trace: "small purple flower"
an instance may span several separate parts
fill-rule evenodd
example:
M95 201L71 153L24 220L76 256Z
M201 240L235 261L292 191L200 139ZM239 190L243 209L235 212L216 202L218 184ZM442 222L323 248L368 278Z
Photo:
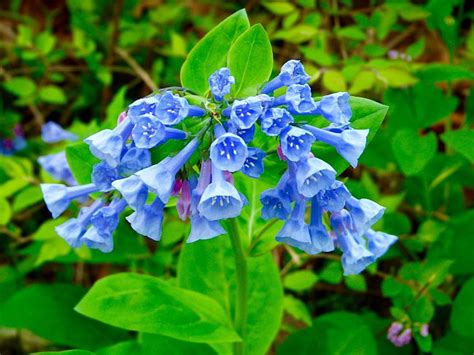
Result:
M224 128L220 125L215 125L215 134L217 138L211 145L210 150L210 157L214 165L220 170L226 170L232 172L240 170L244 164L248 155L248 149L243 139L232 133L225 133Z
M229 94L231 90L232 85L235 84L235 78L230 75L230 70L227 67L221 68L212 74L209 78L209 85L212 93L216 101L221 102L224 98L224 96Z
M290 113L286 109L280 108L272 108L264 112L266 113L262 116L261 123L261 128L263 132L269 136L278 136L288 125L294 121L294 120Z
M288 105L288 108L291 113L300 114L314 114L317 110L317 105L314 101L311 95L311 88L306 84L304 85L291 85L288 89L285 95L276 98L274 102L275 105Z
M66 157L65 151L61 151L61 152L44 156L38 157L38 162L45 171L55 179L64 181L67 185L76 185L77 183L73 176L68 164Z
M70 141L74 141L78 139L78 136L65 130L58 124L52 121L51 121L44 124L41 129L41 136L44 142L49 143L56 143L65 140Z
M158 241L161 239L162 229L163 215L163 211L165 206L161 199L157 197L151 205L145 205L130 215L125 218L130 224L133 230L140 234L145 236L153 240Z
M429 324L425 323L421 325L420 330L420 335L423 337L427 337L429 334Z
M241 171L246 175L253 178L259 178L264 171L264 165L263 160L267 154L260 149L252 147L248 147L248 156L243 165Z
M189 217L191 216L191 191L190 182L188 181L184 181L181 188L181 194L176 206L177 208L178 214L180 219L184 221Z
M308 226L305 221L306 199L302 199L295 202L294 208L289 219L285 223L281 230L277 234L275 239L279 242L284 242L292 246L298 247L303 244L311 244L311 238Z
M250 97L244 100L235 100L232 105L230 109L230 121L236 126L241 129L248 129L255 124L255 122L259 119L263 112L263 107L261 99L256 97ZM223 111L223 115L228 115L229 108Z
M54 219L56 218L64 212L67 208L72 200L85 196L91 193L99 191L99 187L91 183L91 184L76 186L68 187L64 185L60 184L40 184L41 188L46 205L48 209L51 213Z
M139 177L135 175L132 175L124 179L116 180L111 185L120 192L122 196L130 207L135 210L139 209L145 205L148 195L148 189L146 185L141 181Z
M288 160L295 162L301 159L306 159L311 151L311 147L315 139L312 133L311 133L306 130L296 127L290 127L284 130L280 136L281 148L284 155Z
M119 179L118 169L112 167L107 164L108 163L104 161L95 165L94 166L92 172L92 182L99 188L101 192L107 192L113 190L112 184L115 180Z
M154 110L154 114L161 123L167 126L172 126L177 124L187 117L194 116L198 117L204 115L206 111L199 107L189 104L186 99L177 95L173 95L171 92L167 91L161 96L159 101Z
M133 147L128 149L121 159L119 167L119 171L121 175L129 175L133 174L138 171L148 167L151 165L151 154L149 150Z
M269 82L262 88L261 92L265 94L271 93L275 90L283 86L287 86L295 84L304 84L311 78L306 73L303 66L299 60L290 60L283 65L281 69L280 74Z
M180 130L166 127L154 116L150 114L146 114L136 118L134 127L132 131L132 137L135 144L138 148L150 149L171 139L184 139L188 136L186 133Z
M312 157L307 159L303 159L298 162L296 172L296 185L299 193L308 198L312 198L318 193L330 187L334 183L336 175L336 171L327 163L315 157Z

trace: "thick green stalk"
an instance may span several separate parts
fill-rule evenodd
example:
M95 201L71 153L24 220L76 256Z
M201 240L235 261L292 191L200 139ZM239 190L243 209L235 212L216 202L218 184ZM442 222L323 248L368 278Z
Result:
M242 245L235 219L231 219L228 224L229 228L229 234L234 254L237 286L235 310L234 325L236 330L242 338L242 342L236 342L234 345L234 354L239 355L244 354L245 332L247 318L248 302L248 284L247 261L243 251Z

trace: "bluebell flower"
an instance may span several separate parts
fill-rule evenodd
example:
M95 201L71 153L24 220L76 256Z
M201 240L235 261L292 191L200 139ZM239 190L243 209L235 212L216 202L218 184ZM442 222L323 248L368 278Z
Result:
M133 123L135 123L137 118L143 115L154 114L157 105L159 101L160 97L159 95L155 95L143 98L135 101L128 106L128 116Z
M222 113L224 116L228 116L230 110L230 121L236 126L241 129L247 129L251 127L259 119L262 114L264 110L261 99L256 97L250 97L243 100L235 100L232 105L232 107L224 109Z
M78 139L78 136L65 130L58 124L51 121L44 124L41 129L41 136L44 142L49 143L56 143L65 140L70 141L74 141Z
M248 155L248 149L243 139L232 133L225 133L224 128L220 125L215 125L215 134L217 138L214 140L210 147L210 157L214 165L220 170L226 170L232 172L237 171L241 169Z
M246 144L250 143L254 138L256 129L256 126L254 125L247 129L241 129L239 128L230 121L228 121L227 124L227 130L228 132L236 134L238 136L243 139Z
M76 185L77 183L73 176L68 164L66 157L65 151L61 151L61 152L44 156L38 157L38 162L45 171L55 179L64 181L67 185Z
M191 243L200 240L206 240L214 238L218 236L226 233L225 229L220 225L219 221L211 221L204 217L199 214L191 215L191 231L186 243Z
M323 209L330 212L337 212L343 209L345 205L347 200L352 196L346 187L342 182L336 180L329 188L318 193L317 197Z
M85 139L84 142L88 144L92 154L101 160L105 160L111 167L116 167L119 165L122 153L126 142L133 128L133 125L130 119L127 119L121 123L113 130L107 129L100 131Z
M289 126L288 125L294 121L292 116L286 109L280 108L271 108L265 112L261 119L261 128L264 133L270 136L277 136L281 134L282 130Z
M303 128L312 133L317 140L324 142L334 147L339 154L354 168L357 166L359 158L365 149L367 138L369 131L368 129L351 129L349 126L342 129L330 128L321 129L310 125L304 125Z
M244 204L239 193L233 185L225 180L224 172L216 167L214 161L212 164L212 183L207 186L201 197L198 207L198 211L202 216L211 221L229 218L237 217L240 213Z
M285 95L275 98L274 103L276 105L288 105L288 108L291 113L300 114L311 114L315 113L317 109L317 105L314 101L311 95L311 88L306 84L304 85L291 85L288 89Z
M386 209L375 202L368 199L361 199L359 200L351 196L346 202L346 208L349 209L353 222L354 228L361 236L384 215L385 210Z
M134 127L132 131L132 137L135 144L139 148L150 149L171 139L183 139L187 138L187 134L181 130L170 128L165 126L154 116L150 114L146 114L136 118Z
M107 192L113 190L112 183L119 178L118 169L110 166L104 161L93 166L92 175L92 182L99 188L101 192Z
M352 110L349 101L350 95L346 92L339 92L329 95L323 96L321 100L318 103L318 113L322 114L324 118L337 125L342 126L348 125L352 115Z
M306 159L311 151L311 147L315 139L312 133L297 127L290 127L284 130L280 136L280 142L282 151L284 155L288 160L296 162L302 159Z
M147 186L143 183L139 177L135 175L132 175L127 178L116 180L111 185L120 192L122 196L130 207L135 210L139 209L145 205L148 195L148 190Z
M343 252L342 260L342 264L344 271L344 275L358 274L362 271L369 265L375 261L375 257L365 246L362 240L354 229L352 218L348 211L343 209L339 212L332 213L330 217L330 222L337 239L338 244Z
M242 167L241 171L246 175L253 178L259 178L264 171L264 165L263 160L267 154L260 149L253 147L248 147L248 155Z
M281 69L280 74L269 82L262 88L261 92L265 94L270 93L283 86L289 86L295 84L305 84L311 77L305 73L303 66L299 60L290 60L284 64Z
M290 214L292 208L291 204L293 192L289 171L284 173L276 187L276 188L266 190L261 193L260 197L260 201L262 204L261 217L266 220L277 218L282 220L286 220Z
M315 157L300 160L297 165L296 174L296 184L298 192L307 198L311 198L321 191L326 189L334 183L336 175L336 171L327 163Z
M85 196L91 193L99 191L99 189L96 185L91 183L91 184L76 186L68 187L64 185L60 184L42 184L40 185L46 205L48 209L51 213L54 219L56 218L66 210L72 200Z
M396 242L398 238L396 236L385 233L379 231L375 231L371 229L366 231L365 235L368 241L368 248L371 253L374 254L375 258L378 258L386 253L390 246Z
M187 117L194 116L199 117L204 115L206 111L203 109L194 105L190 105L186 99L177 95L173 95L171 92L167 91L160 98L158 103L155 108L154 114L161 123L167 126L172 126L177 124Z
M311 201L311 215L309 229L311 237L311 249L307 252L310 254L315 254L321 252L329 252L335 250L334 240L330 235L327 229L322 222L323 212L322 207L318 198L314 197Z
M162 202L167 203L172 192L176 175L179 171L189 159L199 145L199 139L194 138L177 154L173 157L168 157L157 164L137 172L136 174L148 187L148 188L160 198Z
M54 228L59 236L65 240L72 248L79 248L83 244L82 237L86 231L90 223L91 218L94 213L104 206L104 202L100 199L98 199L89 206L81 208L78 218L72 218L68 220L64 223Z
M296 200L290 217L285 223L281 230L277 234L275 239L279 242L283 242L289 245L293 246L298 247L302 244L311 244L311 238L308 226L305 221L306 203L306 199L301 199L297 201Z
M193 187L190 185L195 185L195 179L190 178L192 179L183 181L180 191L180 196L176 205L177 210L179 218L184 221L191 216L191 191Z
M151 165L151 155L150 150L133 147L128 149L121 159L119 167L119 173L122 175L130 175L138 171L148 167Z
M215 100L219 102L223 100L225 95L227 95L230 93L232 85L235 84L235 78L230 75L230 70L227 67L221 68L212 74L209 78L209 84L211 91L212 95L214 96Z
M131 224L132 229L138 233L158 242L161 238L162 230L163 215L165 204L157 196L152 204L144 206L130 215L126 217L127 221Z

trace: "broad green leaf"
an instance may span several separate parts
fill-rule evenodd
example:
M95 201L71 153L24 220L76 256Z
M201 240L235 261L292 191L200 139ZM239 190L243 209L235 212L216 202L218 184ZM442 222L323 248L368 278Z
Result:
M43 197L40 187L37 185L29 186L16 195L13 201L12 207L14 212L16 213L41 201L42 201Z
M2 184L0 184L0 197L6 198L11 196L13 195L22 189L26 186L29 185L29 181L27 179L17 178L19 179L15 179L9 180Z
M271 74L273 66L273 57L271 43L265 30L260 24L253 26L237 38L230 49L227 64L231 73L235 78L235 84L232 88L231 95L234 97L245 97L255 95L259 87L268 80Z
M331 284L339 284L343 278L342 269L340 262L335 261L331 261L325 266L319 275L319 276L321 280Z
M296 354L300 355L327 354L344 354L377 355L377 349L374 337L370 329L362 318L356 314L345 312L331 312L323 315L315 319L312 326L304 330L296 332L290 335L277 350L277 354Z
M367 284L364 276L359 274L355 275L350 275L344 278L345 283L348 288L355 291L360 292L366 292L367 290Z
M41 53L41 54L46 55L50 53L53 50L56 43L56 37L52 33L48 31L44 31L39 34L35 39L35 44L37 48Z
M11 208L8 202L5 198L0 197L0 226L6 225L6 224L10 221L12 214Z
M465 157L472 163L474 163L474 130L458 130L454 131L450 131L445 133L440 138L453 149L458 152Z
M244 9L235 13L223 21L202 38L190 52L182 66L180 74L182 86L192 90L197 94L203 95L209 90L208 83L208 79L211 74L220 68L226 66L228 52L233 42L250 27L246 12Z
M346 91L346 83L344 78L341 72L334 70L329 70L324 73L322 78L324 87L328 90L333 92Z
M81 142L81 143L76 144L66 147L66 155L68 163L74 176L79 184L86 184L91 182L91 178L92 170L94 165L100 162L97 158L92 155L87 144Z
M309 41L313 39L316 35L318 31L316 27L305 24L299 24L287 29L276 31L272 36L272 40L284 40L288 42L297 44Z
M375 82L375 74L371 71L370 71L365 70L358 73L353 80L353 82L351 88L349 89L349 93L353 94L357 94L363 91L371 89Z
M413 76L407 71L403 69L395 67L390 68L383 68L378 70L379 77L388 84L388 86L397 88L411 86L415 84L419 80Z
M292 296L288 295L284 297L284 310L290 315L297 320L304 322L305 324L309 326L312 324L312 320L311 315L305 303L299 299Z
M287 15L294 11L295 9L294 5L289 2L281 1L266 1L262 3L262 5L274 14L282 16L283 15Z
M75 285L59 284L50 285L42 284L36 284L22 289L16 293L0 306L0 325L10 327L28 329L42 337L58 344L92 350L108 345L126 338L126 332L80 315L73 311L73 307L85 293L84 289Z
M394 155L402 171L407 175L414 175L422 171L430 159L433 158L436 153L437 144L435 135L431 132L425 136L421 136L415 131L406 129L397 131L393 137L391 144Z
M240 341L239 337L233 329L231 324L222 307L212 298L202 294L177 287L155 277L130 273L122 273L106 277L96 282L86 295L74 309L81 314L124 329L163 335L182 340L200 343L204 342L215 343Z
M110 103L107 107L105 120L101 126L102 130L107 128L110 129L114 128L117 124L117 119L121 112L126 111L126 100L125 95L127 90L127 86L122 86L117 92Z
M341 38L346 39L361 41L364 41L367 37L367 35L357 26L346 26L336 31L336 35Z
M39 90L39 99L44 102L54 104L63 104L67 102L67 98L62 88L52 85L46 85L48 86L41 87Z
M474 297L474 278L472 278L466 282L454 301L452 310L450 323L452 328L457 334L473 339L474 337L472 331L474 328L474 305L473 301Z
M219 302L226 311L229 319L233 318L236 288L235 279L235 265L228 235L223 235L215 239L186 244L181 253L178 268L178 281L180 286L207 294ZM267 352L279 329L282 315L283 303L283 294L278 270L270 254L268 253L260 257L248 258L248 273L249 287L248 302L249 306L245 337L246 354L263 354ZM215 350L230 351L231 344L226 347L220 347Z
M421 66L419 70L416 73L419 78L425 82L428 83L457 80L474 80L474 73L469 68L460 65L442 64L434 63L436 64L429 64L425 66Z
M4 82L3 86L6 90L15 95L19 97L26 97L32 95L36 90L36 85L30 78L24 77L15 77Z
M312 271L308 270L300 270L292 272L286 275L283 282L284 287L291 290L296 291L302 291L311 289L317 281L318 277Z

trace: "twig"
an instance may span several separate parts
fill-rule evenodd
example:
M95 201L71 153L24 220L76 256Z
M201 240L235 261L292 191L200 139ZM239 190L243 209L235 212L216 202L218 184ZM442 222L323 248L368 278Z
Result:
M116 47L115 52L129 65L142 80L152 91L154 91L158 90L158 88L155 84L150 76L126 51L120 48Z

